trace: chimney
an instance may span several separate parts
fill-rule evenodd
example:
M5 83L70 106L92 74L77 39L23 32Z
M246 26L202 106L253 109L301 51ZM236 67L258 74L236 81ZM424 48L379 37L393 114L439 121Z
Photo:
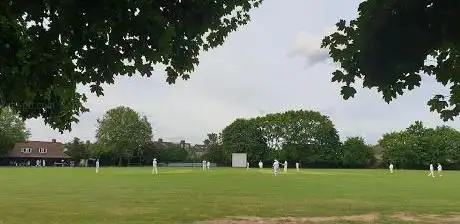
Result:
M159 143L162 143L163 141L162 137L161 139L160 137L158 140Z
M52 143L56 143L56 139L52 139Z

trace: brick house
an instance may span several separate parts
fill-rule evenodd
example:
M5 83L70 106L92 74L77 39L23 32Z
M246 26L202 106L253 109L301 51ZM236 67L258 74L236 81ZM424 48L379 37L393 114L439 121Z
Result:
M64 151L64 144L57 142L54 138L51 142L41 141L28 141L24 142L16 143L13 149L9 153L4 156L4 158L8 164L12 165L17 164L15 163L26 165L29 161L31 166L35 166L36 160L46 160L46 166L51 166L56 164L60 164L63 160L67 162L71 158Z

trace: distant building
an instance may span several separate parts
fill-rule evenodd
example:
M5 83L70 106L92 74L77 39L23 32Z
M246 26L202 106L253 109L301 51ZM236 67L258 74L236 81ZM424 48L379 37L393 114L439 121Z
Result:
M172 142L166 142L162 140L164 139L160 138L156 141L153 141L153 145L154 143L155 148L161 149L172 148L177 147L177 144Z
M206 145L202 144L197 144L193 146L194 150L197 151L206 151L207 149Z
M202 156L207 153L207 146L205 145L196 144L193 148L196 154L196 155L201 156Z
M186 143L185 140L181 140L179 144L179 147L185 149L191 149L192 147L190 143Z
M174 142L169 142L165 141L161 138L160 137L157 141L153 141L155 148L159 149L180 148L187 150L189 154L189 156L197 156L199 157L203 155L207 152L207 148L206 145L202 145L198 144L192 146L192 144L188 143L184 140L182 140L178 143Z
M8 154L4 156L4 160L10 165L19 164L26 164L29 160L31 165L35 165L35 160L45 160L47 165L51 166L55 163L61 163L62 160L67 161L71 157L64 153L65 149L63 144L54 139L50 142L42 141L29 141L18 143L16 143L14 147Z
M169 142L165 141L161 138L160 137L157 141L153 141L154 146L158 149L178 148L186 149L187 151L196 153L198 155L203 155L207 150L207 149L206 145L194 144L193 147L191 143L187 143L185 140L181 140L179 143L175 142Z
M186 142L185 140L181 140L179 143L173 142L167 142L162 140L164 139L160 138L156 141L153 141L153 145L154 144L156 148L160 149L173 148L177 148L190 149L192 148L191 144Z

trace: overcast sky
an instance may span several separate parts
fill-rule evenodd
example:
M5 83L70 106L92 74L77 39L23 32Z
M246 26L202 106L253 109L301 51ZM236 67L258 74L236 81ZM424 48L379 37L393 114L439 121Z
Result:
M74 136L84 140L95 141L96 119L101 117L109 109L121 105L128 106L147 116L153 126L155 139L160 138L171 141L178 141L182 139L195 144L202 142L208 132L219 132L236 118L257 116L262 114L296 109L317 110L329 116L334 122L342 137L359 135L365 138L368 143L373 144L386 132L405 128L416 120L421 120L429 126L434 126L443 124L438 115L429 111L426 102L434 93L445 92L445 89L430 78L424 78L422 87L405 95L388 105L375 90L359 89L356 98L344 102L339 93L339 85L330 82L331 74L335 67L328 59L327 54L319 49L320 39L334 28L334 24L341 18L350 19L355 18L359 0L294 0L284 1L266 0L260 8L253 11L251 23L231 35L221 47L201 54L199 66L188 81L179 80L177 84L171 86L166 83L164 71L154 71L152 77L118 78L115 85L105 88L105 96L98 98L94 95L90 95L87 105L92 111L80 116L80 122L73 125L73 131L62 134L45 126L41 119L27 121L32 133L32 140L50 140L54 138L64 142L71 140ZM458 129L459 122L446 123Z

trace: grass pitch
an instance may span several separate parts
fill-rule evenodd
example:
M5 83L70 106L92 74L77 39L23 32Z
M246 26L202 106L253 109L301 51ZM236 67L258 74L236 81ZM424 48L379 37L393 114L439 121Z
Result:
M327 221L331 223L360 223L358 218L349 220L329 219L311 219L270 222L268 218L285 217L323 217L372 214L379 218L371 223L403 223L426 221L437 223L460 223L460 216L448 216L456 213L460 215L460 172L444 172L443 177L430 178L425 171L396 171L393 175L384 170L325 170L305 169L298 172L293 169L274 177L270 169L259 170L255 168L249 169L215 168L205 172L198 168L160 168L158 175L151 175L151 168L101 168L99 175L91 168L0 168L0 224L77 224L151 223L155 224L192 223L203 221L218 220L237 216L267 218L264 223L308 223L318 221ZM248 220L237 223L256 223ZM437 214L441 216L430 216L426 214Z

